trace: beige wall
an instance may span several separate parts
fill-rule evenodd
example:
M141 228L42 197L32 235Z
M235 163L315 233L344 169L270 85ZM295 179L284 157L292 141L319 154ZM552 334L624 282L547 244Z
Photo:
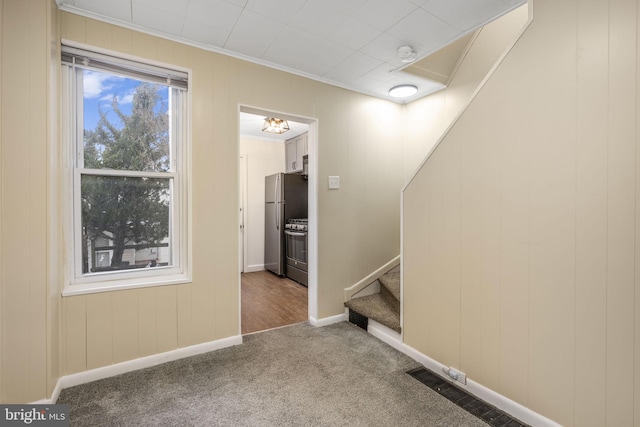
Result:
M403 107L299 77L126 29L57 11L52 0L2 0L1 82L0 151L1 172L0 223L2 227L0 287L0 353L2 402L29 402L49 397L57 379L64 375L239 334L238 217L238 105L242 104L319 119L318 168L318 225L319 232L318 293L318 318L342 314L343 289L399 254L399 192L403 176L403 135L388 122L401 123ZM192 69L192 180L193 282L189 284L66 297L60 301L65 255L60 208L59 147L55 142L58 130L57 85L47 85L48 78L58 79L58 40L50 44L50 35L60 31L60 37ZM341 175L342 189L329 192L326 185L327 175Z
M400 188L407 173L427 150L432 132L413 125L421 116L422 102L405 114L406 108L292 75L96 21L57 11L53 0L0 0L1 39L0 48L0 79L2 86L0 121L0 159L1 165L0 224L2 228L0 284L0 377L2 402L28 402L49 397L59 376L238 334L237 185L238 168L238 104L248 105L319 119L318 172L318 209L319 251L318 280L319 319L342 313L343 290L397 255L399 248ZM178 285L60 298L66 249L61 236L59 153L55 144L59 121L57 86L46 83L59 77L57 31L64 38L193 69L192 103L193 284ZM413 154L405 153L407 116L413 135L430 135L421 141L409 137ZM327 175L341 176L341 190L327 190ZM30 67L15 67L16 58ZM408 330L419 323L405 321Z
M239 298L238 251L238 105L242 104L319 119L318 163L319 171L318 205L319 209L318 314L322 318L343 313L343 289L399 254L399 191L402 185L403 137L388 121L400 123L403 108L399 106L235 59L67 13L61 13L61 38L123 52L192 69L192 172L193 284L168 286L63 298L63 373L68 374L194 344L220 339L239 334L238 313ZM328 175L341 175L341 190L329 192L326 183Z
M0 8L0 204L0 402L29 402L49 397L59 375L59 308L60 294L58 269L50 257L49 243L53 225L48 219L55 216L50 192L51 172L49 145L58 134L53 122L55 105L57 101L57 67L56 48L57 30L56 21L57 11L53 0L22 1L18 0L1 0Z
M458 367L472 379L566 426L640 426L640 293L639 211L636 203L640 196L638 130L638 3L634 1L565 1L535 0L533 23L404 192L404 319L406 343L446 365Z
M62 303L61 292L63 285L64 263L66 258L60 225L62 208L62 193L60 185L61 180L59 152L53 149L59 141L59 134L60 118L59 109L60 91L59 87L60 69L59 60L60 54L58 16L56 3L52 0L45 0L45 5L48 9L49 18L48 45L50 54L49 71L48 128L50 144L47 151L48 157L48 190L47 201L48 231L47 240L48 246L47 285L47 353L48 386L46 398L49 398L62 372L61 355L61 313Z
M467 104L482 81L507 48L516 39L529 19L528 5L524 5L481 28L471 43L445 89L411 103L406 112L406 122L407 136L405 154L405 170L407 174L407 180L411 178L419 166Z

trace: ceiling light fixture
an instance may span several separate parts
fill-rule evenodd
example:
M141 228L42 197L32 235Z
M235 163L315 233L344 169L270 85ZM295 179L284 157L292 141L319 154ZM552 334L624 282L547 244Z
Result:
M389 96L396 98L404 98L409 97L416 94L418 90L417 86L408 84L399 85L394 87L389 90Z
M405 45L406 46L402 46L397 49L398 56L404 64L405 63L409 63L415 61L417 57L417 53L415 52L411 46Z
M270 117L266 117L263 126L262 131L267 132L275 133L277 134L281 134L289 130L290 128L286 120Z

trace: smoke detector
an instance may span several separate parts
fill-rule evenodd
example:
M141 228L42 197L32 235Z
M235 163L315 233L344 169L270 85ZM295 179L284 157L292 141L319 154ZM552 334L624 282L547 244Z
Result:
M397 49L398 56L404 64L405 63L409 63L415 61L417 57L417 53L415 52L411 46L405 45L406 46L402 46Z

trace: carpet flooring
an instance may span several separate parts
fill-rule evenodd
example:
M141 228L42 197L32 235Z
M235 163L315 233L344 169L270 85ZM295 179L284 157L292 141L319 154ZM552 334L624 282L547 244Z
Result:
M243 344L62 390L57 403L70 404L71 426L454 426L487 426L487 424L416 380L404 372L419 367L418 363L352 324L344 322L324 327L314 327L304 323L245 336Z

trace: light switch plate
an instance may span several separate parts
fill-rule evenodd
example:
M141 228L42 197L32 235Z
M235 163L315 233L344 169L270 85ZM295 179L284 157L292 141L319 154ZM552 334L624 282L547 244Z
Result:
M328 183L329 189L339 189L340 187L340 177L338 176L329 176L328 179Z

